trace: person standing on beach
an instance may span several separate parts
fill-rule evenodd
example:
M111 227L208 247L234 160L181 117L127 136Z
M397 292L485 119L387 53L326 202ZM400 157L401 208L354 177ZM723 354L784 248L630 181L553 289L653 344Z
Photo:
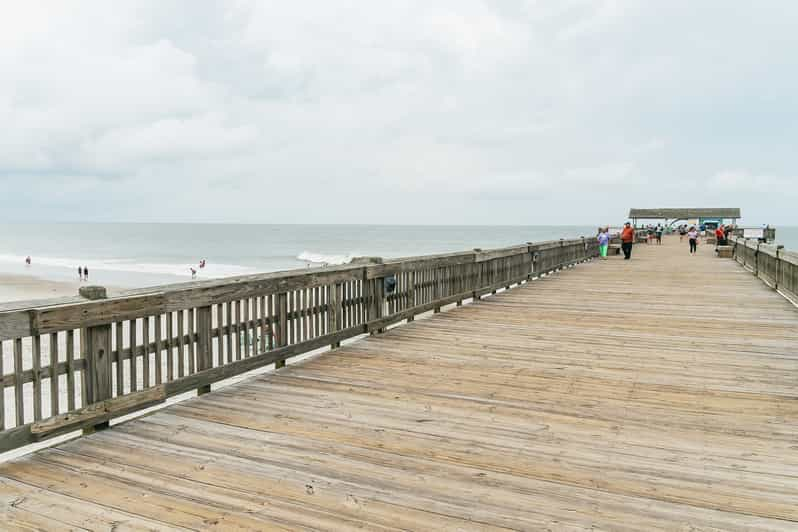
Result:
M622 248L624 255L624 260L630 260L635 236L635 231L631 226L630 222L626 222L622 230L621 234Z
M82 267L80 265L78 268L79 277L80 281L82 281L84 280L83 271Z
M599 233L597 238L599 245L600 256L603 260L607 260L607 255L608 247L610 239L608 228L603 229L599 228Z
M84 266L83 269L83 279L84 281L88 281L89 277L89 272L87 266Z
M690 254L693 255L697 252L698 232L694 226L690 228L687 234L689 242L690 248Z

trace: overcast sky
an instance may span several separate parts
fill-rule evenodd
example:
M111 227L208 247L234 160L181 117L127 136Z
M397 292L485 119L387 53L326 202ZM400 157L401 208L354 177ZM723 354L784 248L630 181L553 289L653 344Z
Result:
M403 1L248 1L24 2L7 0L0 7L0 220L191 221L294 223L591 224L621 222L630 207L740 206L747 222L798 225L798 1L781 1L471 0Z

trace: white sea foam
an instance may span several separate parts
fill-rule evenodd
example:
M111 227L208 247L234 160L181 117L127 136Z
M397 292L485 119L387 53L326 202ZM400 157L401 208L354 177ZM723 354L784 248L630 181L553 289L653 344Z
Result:
M90 272L99 271L141 273L158 275L191 276L190 267L195 268L200 276L206 278L225 277L258 273L255 268L229 264L219 264L208 262L204 268L200 269L198 264L158 263L142 263L121 259L82 259L62 257L32 256L32 267L42 266L67 269L71 271L76 270L80 266L86 266ZM25 256L0 254L0 263L22 265L25 260Z
M352 255L338 255L317 253L306 251L304 251L297 256L298 260L313 264L321 264L340 265L349 263L352 259Z

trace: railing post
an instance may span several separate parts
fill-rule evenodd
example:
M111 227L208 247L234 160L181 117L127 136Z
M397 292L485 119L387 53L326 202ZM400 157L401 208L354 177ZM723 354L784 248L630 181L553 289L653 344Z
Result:
M433 291L433 301L436 302L440 298L442 278L442 269L438 267L433 269L434 274ZM441 310L440 306L435 305L432 313L439 313Z
M100 402L112 397L111 323L87 328L81 330L81 340L86 367L83 377L86 381L86 397L84 397L84 406ZM84 434L89 434L97 430L108 428L110 422L106 421L84 430Z
M777 291L779 288L779 282L781 274L781 266L782 264L781 253L784 248L784 245L778 245L776 249L776 269L774 283L774 287Z
M342 318L342 309L341 305L342 301L342 287L341 283L336 283L329 286L330 294L328 305L328 315L329 333L332 333L340 331ZM331 350L340 347L340 342L336 341L331 344Z
M112 398L112 387L111 324L105 324L81 329L80 337L81 351L86 364L82 377L84 384L85 395L82 402L84 407L96 403ZM79 296L91 300L105 299L107 296L105 287L100 286L84 286L79 289ZM108 427L110 423L106 421L85 429L83 434L88 434Z
M208 306L197 308L197 370L201 371L212 368L212 340L211 336L212 324L212 308ZM196 392L200 395L210 392L211 388L210 384L199 386Z
M760 242L757 242L755 254L755 268L754 275L758 277L759 273L759 252Z
M408 288L407 286L408 294L408 303L410 308L416 307L415 294L415 271L410 271L407 276L408 282ZM414 316L410 315L407 319L407 323L414 321Z
M284 347L288 345L288 312L287 307L288 297L287 293L283 292L278 294L277 299L278 328L277 341L277 347ZM285 367L285 360L277 360L275 363L275 369L279 369Z
M385 302L385 282L384 277L380 277L373 279L373 292L372 305L370 311L370 319L379 319L384 316ZM375 332L380 333L384 332L384 328L380 328Z

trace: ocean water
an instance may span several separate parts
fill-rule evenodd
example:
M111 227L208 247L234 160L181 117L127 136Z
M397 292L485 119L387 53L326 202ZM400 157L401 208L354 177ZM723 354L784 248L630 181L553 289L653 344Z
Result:
M223 224L133 224L99 223L95 224L15 223L0 225L0 272L32 275L51 280L78 280L78 266L88 266L91 283L117 287L138 287L191 280L191 266L198 270L197 279L205 279L299 268L324 264L342 264L357 256L379 256L387 258L468 250L475 247L493 248L543 240L595 235L595 226L417 226L351 225L245 225ZM200 259L206 259L206 268L197 268ZM24 265L26 255L32 258L31 266Z
M798 226L791 226L787 227L776 227L776 243L786 246L784 247L791 251L798 252Z

